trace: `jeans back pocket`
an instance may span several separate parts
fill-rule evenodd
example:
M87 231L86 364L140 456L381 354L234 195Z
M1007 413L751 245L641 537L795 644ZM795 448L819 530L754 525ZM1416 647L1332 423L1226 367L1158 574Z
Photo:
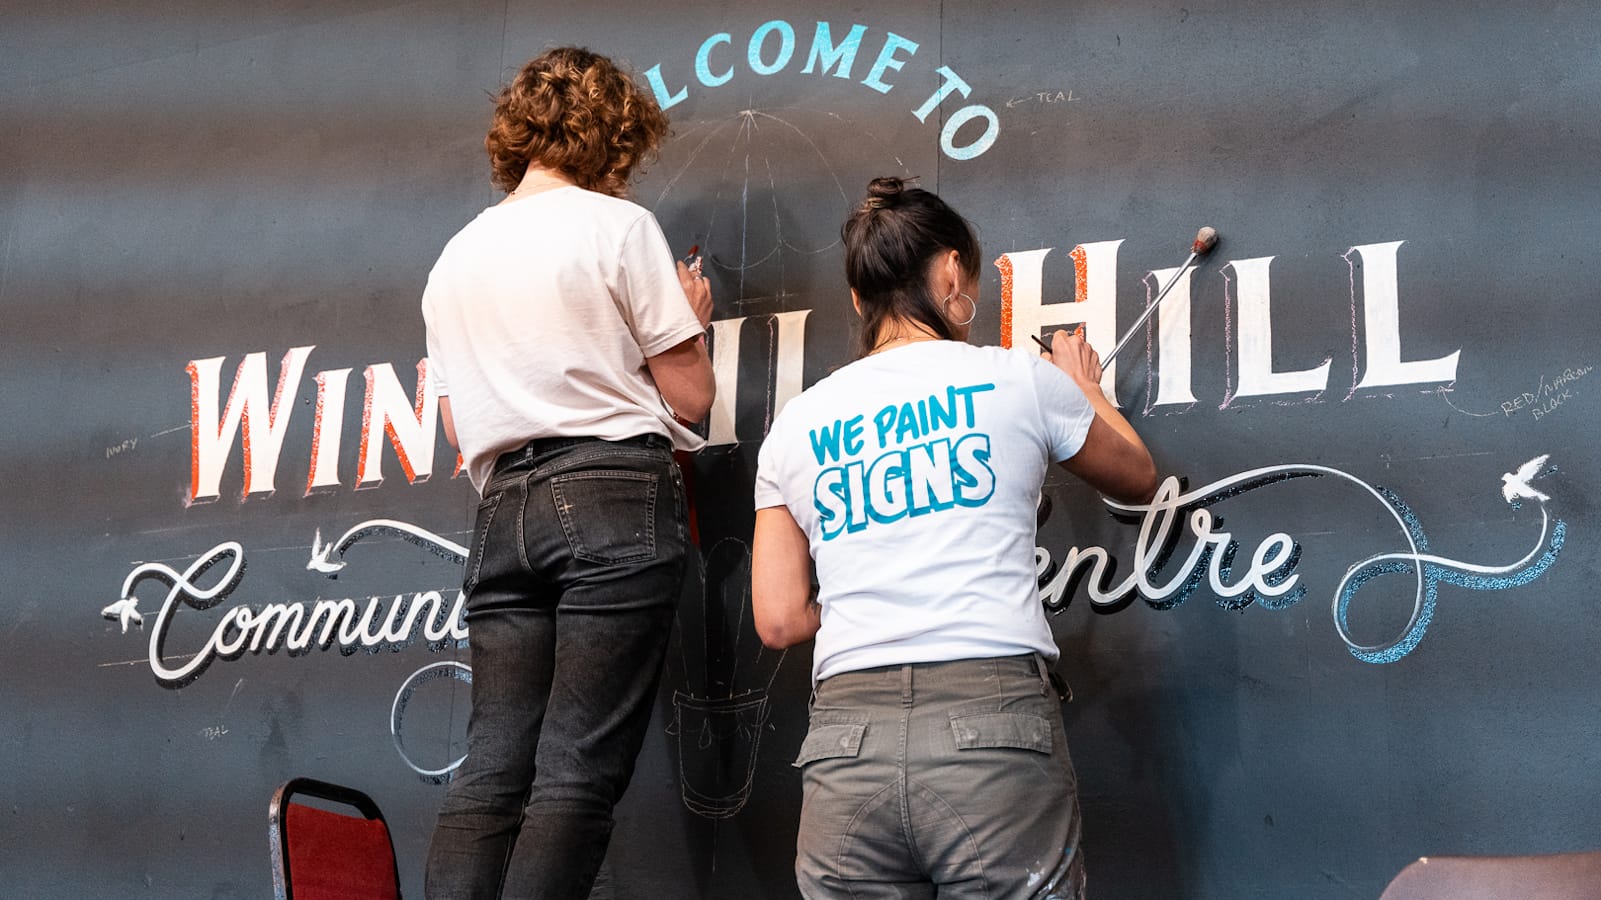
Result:
M550 481L554 506L571 551L576 558L601 565L616 565L651 561L657 557L655 508L658 490L658 474L627 470L582 470L554 476Z

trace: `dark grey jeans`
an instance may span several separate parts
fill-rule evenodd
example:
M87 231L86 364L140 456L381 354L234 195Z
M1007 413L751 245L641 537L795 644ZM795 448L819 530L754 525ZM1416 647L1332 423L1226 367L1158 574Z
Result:
M796 868L801 893L808 898L987 900L1026 898L1076 900L1084 895L1084 873L1075 777L1068 755L1059 702L1044 665L1035 655L884 667L835 675L817 686L808 734L795 765L802 766L803 798Z
M586 439L543 439L502 457L480 503L464 584L472 668L472 702L465 757L441 806L427 862L426 891L429 898L585 898L604 855L613 826L613 809L629 783L650 717L687 561L686 508L681 479L666 438L652 436L614 442Z

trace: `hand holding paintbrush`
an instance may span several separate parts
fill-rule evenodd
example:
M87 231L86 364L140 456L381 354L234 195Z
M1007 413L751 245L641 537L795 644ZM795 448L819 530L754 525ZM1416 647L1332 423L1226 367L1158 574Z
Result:
M1100 366L1109 365L1129 342L1137 330L1142 326L1184 274L1198 259L1210 253L1217 243L1218 237L1217 231L1212 226L1204 226L1198 231L1192 244L1191 253L1181 266L1161 289L1156 297L1103 360L1100 360ZM1048 345L1036 335L1031 335L1034 341L1042 347L1047 354L1052 354L1052 346ZM1083 329L1081 325L1074 333L1082 336Z
M699 252L700 248L700 244L695 244L680 261L692 275L698 278L702 276L703 258Z
M692 309L703 327L709 327L713 312L713 307L708 280L702 275L703 259L699 254L700 247L696 243L685 256L677 261L679 280Z

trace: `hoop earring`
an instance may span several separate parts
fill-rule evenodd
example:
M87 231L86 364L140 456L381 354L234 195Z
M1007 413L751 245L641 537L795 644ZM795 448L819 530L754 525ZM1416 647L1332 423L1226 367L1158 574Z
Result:
M970 315L964 320L959 322L953 321L950 323L958 327L965 327L971 324L976 317L976 313L977 309L975 300L965 292L958 293L953 287L953 291L943 300L943 305L948 306L957 296L961 296L969 302L970 306Z

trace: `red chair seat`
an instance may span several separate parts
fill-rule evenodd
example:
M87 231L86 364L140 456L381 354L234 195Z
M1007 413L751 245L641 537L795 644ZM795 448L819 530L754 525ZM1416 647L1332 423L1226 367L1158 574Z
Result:
M390 835L383 822L338 814L299 804L290 804L287 809L285 830L290 859L291 895L298 900L348 900L355 897L377 900L398 900L394 882Z

